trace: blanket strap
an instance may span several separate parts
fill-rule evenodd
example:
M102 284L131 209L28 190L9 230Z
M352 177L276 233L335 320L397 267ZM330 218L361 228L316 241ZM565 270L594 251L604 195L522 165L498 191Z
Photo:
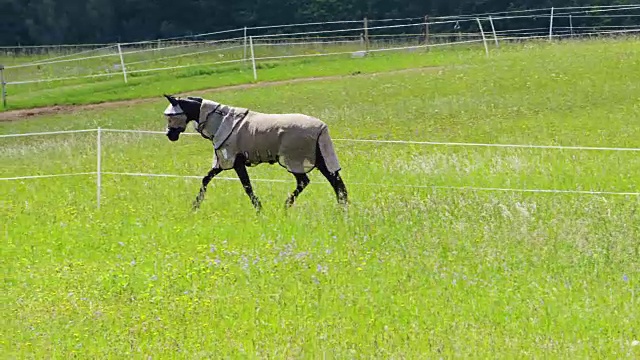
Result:
M196 131L198 131L202 137L209 140L213 140L213 137L209 137L204 135L203 132L203 130L207 122L208 121L205 121L201 123L197 120L196 121L197 125L196 127ZM215 113L221 106L223 104L218 104L211 113Z

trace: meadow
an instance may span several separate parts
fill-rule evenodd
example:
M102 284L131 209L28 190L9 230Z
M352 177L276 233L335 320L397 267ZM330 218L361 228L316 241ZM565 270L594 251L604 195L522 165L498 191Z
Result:
M443 145L363 143L347 139L392 140L640 148L639 105L640 48L635 38L543 43L526 43L493 50L487 60L483 54L443 67L231 91L193 93L225 103L268 112L304 112L328 122L352 202L346 210L337 205L331 188L317 172L292 209L284 211L284 199L295 186L293 177L277 166L262 165L248 170L265 210L256 215L238 181L214 180L200 211L193 213L189 207L211 162L211 145L196 135L171 144L163 135L102 133L102 208L96 209L96 175L0 182L1 290L4 296L0 309L0 351L9 358L618 358L640 357L639 264L639 196L473 190L468 188L584 190L639 193L640 159L636 151L616 151L470 147ZM96 133L0 139L0 177L96 171ZM96 110L84 110L0 124L0 134L96 128L163 130L165 99L159 99ZM382 64L406 56L404 64L420 67L441 55L434 51L422 54L398 54L376 57ZM196 178L154 178L107 174L134 172L191 176ZM331 66L319 61L315 71ZM363 59L349 59L351 66Z
M249 51L244 49L243 44L234 41L215 44L166 44L161 47L133 45L123 49L128 78L125 84L117 49L113 47L75 54L52 50L48 56L50 62L42 55L0 54L0 64L6 64L5 77L8 95L7 107L0 110L8 110L57 105L73 105L154 97L163 92L179 93L187 91L212 89L225 86L255 83ZM352 41L343 43L328 42L312 38L300 39L288 39L283 43L275 41L259 43L255 45L256 68L259 82L290 80L305 77L345 76L415 68L469 63L484 56L482 45L477 43L454 45L444 44L431 54L424 50L414 48L392 51L379 51L385 49L422 45L419 41L405 39L391 40L380 40L371 43L369 56L356 60L352 59L352 54L362 50L364 45Z

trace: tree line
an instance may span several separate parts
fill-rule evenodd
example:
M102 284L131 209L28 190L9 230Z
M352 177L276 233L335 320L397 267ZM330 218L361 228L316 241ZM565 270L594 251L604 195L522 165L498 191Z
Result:
M182 0L0 0L0 46L52 44L98 43L128 42L172 37L245 27L324 21L361 19L365 17L373 19L419 17L427 15L432 17L553 7L632 4L632 0L397 0ZM635 18L602 19L603 23L632 23Z

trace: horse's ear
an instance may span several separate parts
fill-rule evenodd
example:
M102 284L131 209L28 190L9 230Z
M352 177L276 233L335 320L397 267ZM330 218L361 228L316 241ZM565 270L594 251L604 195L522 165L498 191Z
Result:
M178 100L174 97L173 96L164 94L164 95L171 104L171 105L176 106L180 105L179 104Z

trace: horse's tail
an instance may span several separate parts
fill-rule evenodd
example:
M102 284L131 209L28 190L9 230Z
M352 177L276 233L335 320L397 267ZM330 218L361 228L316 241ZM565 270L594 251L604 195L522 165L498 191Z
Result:
M340 164L336 153L334 147L333 142L329 133L328 125L327 127L326 123L322 128L319 136L317 142L317 147L320 153L317 155L322 157L326 165L328 170L332 173L334 173L341 170Z

